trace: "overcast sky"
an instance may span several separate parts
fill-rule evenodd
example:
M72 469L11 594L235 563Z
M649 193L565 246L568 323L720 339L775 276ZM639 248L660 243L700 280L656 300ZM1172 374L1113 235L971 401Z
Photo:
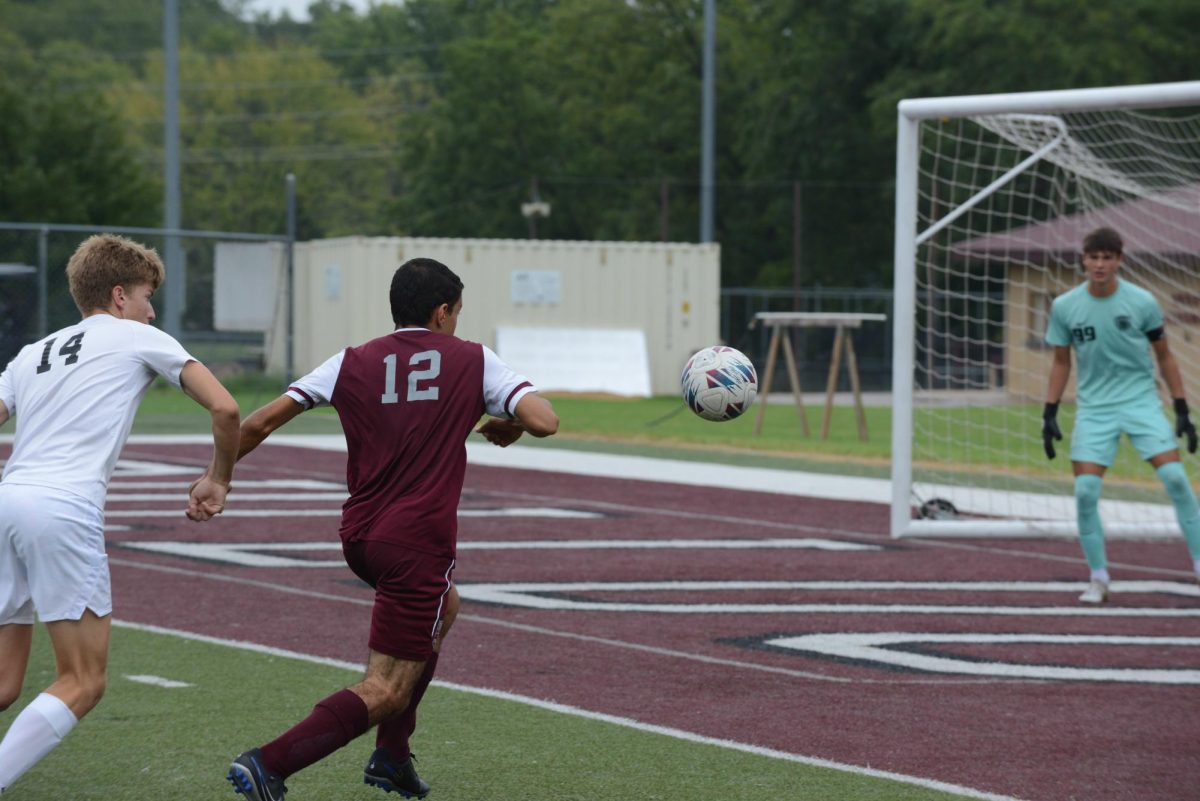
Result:
M252 12L266 12L276 17L286 10L294 20L308 20L307 10L310 0L248 0L245 4L248 10ZM352 6L360 10L365 10L370 4L370 0L345 0ZM376 5L380 2L386 2L390 0L375 0Z

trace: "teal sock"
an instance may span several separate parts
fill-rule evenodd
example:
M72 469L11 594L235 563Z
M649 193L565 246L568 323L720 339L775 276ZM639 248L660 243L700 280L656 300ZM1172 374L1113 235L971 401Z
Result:
M1200 559L1200 508L1185 470L1181 462L1169 462L1157 468L1157 473L1174 505L1178 522L1183 532L1189 552L1194 562Z
M1102 479L1097 475L1086 474L1077 476L1075 480L1075 492L1077 511L1077 521L1081 545L1089 567L1094 571L1107 569L1104 535L1098 508Z

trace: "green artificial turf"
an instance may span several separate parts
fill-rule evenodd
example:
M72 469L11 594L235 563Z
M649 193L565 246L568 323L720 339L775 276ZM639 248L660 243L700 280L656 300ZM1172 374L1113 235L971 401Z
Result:
M755 433L758 406L736 420L719 423L704 421L689 412L677 397L627 398L549 394L561 422L558 435L544 440L524 437L523 445L646 456L888 479L891 473L891 407L865 408L868 440L861 441L853 407L833 407L827 438L822 438L823 406L806 406L810 435L804 436L794 404L769 404L759 435ZM1067 441L1059 444L1059 458L1049 462L1042 453L1040 404L1017 404L994 406L918 408L914 414L914 480L929 483L985 486L1003 490L1072 493ZM146 395L132 429L136 434L208 433L211 421L201 408L180 392L160 381ZM1105 498L1161 501L1161 485L1124 439L1106 479ZM277 379L246 373L227 382L245 416L277 397L284 388ZM333 434L342 432L335 410L320 407L293 418L280 434ZM1071 431L1074 409L1068 406L1060 414L1061 429Z
M307 714L315 702L357 680L358 671L117 626L113 632L109 688L104 700L63 743L4 794L5 801L143 801L147 799L230 800L236 797L224 777L230 759L242 750L264 743ZM527 801L651 801L829 799L908 801L960 798L923 787L705 744L435 685L426 696L414 745L421 774L433 787L429 801L493 801L512 798ZM363 784L360 771L374 745L370 734L289 779L289 801L345 801L393 798ZM52 659L44 629L38 629L23 698L0 718L1 727L53 677ZM193 685L171 689L130 681L130 675L151 675Z

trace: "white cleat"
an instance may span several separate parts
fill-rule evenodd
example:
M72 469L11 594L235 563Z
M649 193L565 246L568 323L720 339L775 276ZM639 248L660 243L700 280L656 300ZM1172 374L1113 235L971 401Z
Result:
M1108 584L1098 580L1092 580L1085 591L1080 595L1078 599L1080 603L1089 604L1101 604L1106 602L1108 598Z

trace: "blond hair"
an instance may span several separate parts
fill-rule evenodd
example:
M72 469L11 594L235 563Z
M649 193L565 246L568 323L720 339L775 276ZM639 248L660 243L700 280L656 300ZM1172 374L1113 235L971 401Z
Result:
M148 284L156 291L165 279L165 270L161 259L154 249L117 235L99 234L90 237L81 243L70 260L66 269L70 293L81 313L86 315L94 311L108 309L113 287L122 286L128 290L137 285Z

